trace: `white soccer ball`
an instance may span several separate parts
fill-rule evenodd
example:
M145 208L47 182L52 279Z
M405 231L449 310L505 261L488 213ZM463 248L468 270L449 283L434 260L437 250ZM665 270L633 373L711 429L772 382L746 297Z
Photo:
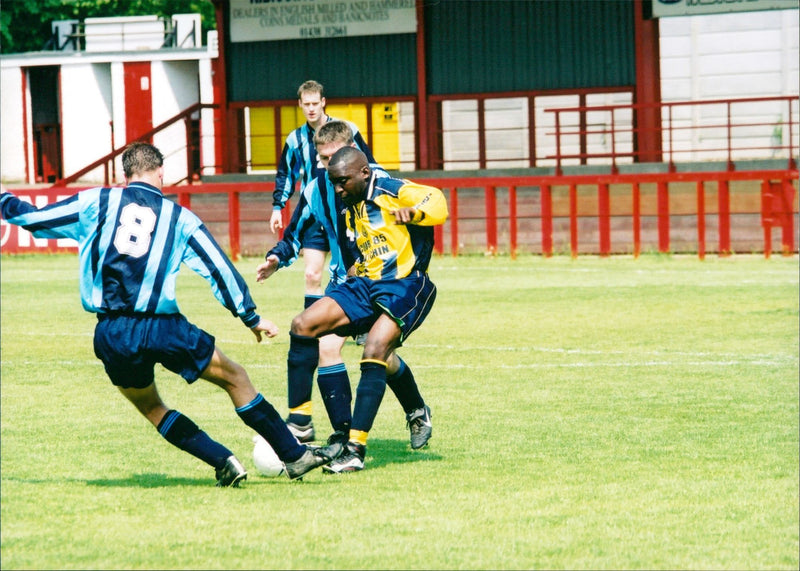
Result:
M285 474L285 467L270 444L261 436L257 434L253 436L254 449L253 450L253 460L256 468L260 474L269 477L277 477Z

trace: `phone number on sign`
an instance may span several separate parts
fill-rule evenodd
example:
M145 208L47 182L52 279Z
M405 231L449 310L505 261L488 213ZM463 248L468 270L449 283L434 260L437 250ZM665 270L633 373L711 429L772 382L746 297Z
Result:
M347 26L326 26L324 27L305 27L299 29L299 38L319 38L342 37L347 36Z

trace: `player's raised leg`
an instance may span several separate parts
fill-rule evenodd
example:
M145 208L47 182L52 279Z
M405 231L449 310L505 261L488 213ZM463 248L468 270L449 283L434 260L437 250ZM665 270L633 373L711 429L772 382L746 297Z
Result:
M214 467L218 486L224 487L228 486L237 487L242 480L246 479L246 471L241 463L229 449L212 439L189 418L178 411L169 409L161 399L154 382L143 388L129 387L118 387L119 391L155 426L161 436L171 444Z
M252 428L266 440L286 466L287 472L291 479L299 478L307 472L330 461L332 457L327 455L324 448L311 450L296 440L275 408L255 389L243 367L228 358L216 347L211 361L200 377L223 388L228 394L236 408L236 412L245 424Z

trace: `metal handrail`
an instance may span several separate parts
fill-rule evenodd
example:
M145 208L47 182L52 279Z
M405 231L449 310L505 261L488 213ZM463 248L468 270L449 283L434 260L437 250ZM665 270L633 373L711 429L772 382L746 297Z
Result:
M635 137L645 132L644 128L639 128L635 125L618 127L615 122L616 112L644 110L656 108L666 112L661 127L657 129L666 148L660 151L671 171L675 171L675 154L725 152L728 170L734 170L733 153L750 150L765 150L764 146L734 146L733 129L745 127L762 126L788 128L788 144L773 145L767 148L788 152L788 169L795 169L798 149L793 137L799 122L792 109L792 103L798 100L798 96L779 96L775 97L752 97L748 98L652 103L584 106L544 109L554 115L555 132L547 133L556 137L556 153L545 158L556 160L556 171L562 173L562 161L566 159L579 159L583 165L591 158L610 158L612 171L616 171L618 158L631 158L635 161L643 152L635 148L629 151L617 151L619 134L630 133ZM787 102L787 118L778 122L753 122L751 118L736 123L732 107L736 105L762 102ZM699 130L705 129L725 129L725 147L676 149L673 136L676 131ZM676 125L673 109L690 106L701 106L725 105L725 118L712 124L694 125ZM611 152L588 152L582 143L579 153L562 153L563 136L583 137L587 135L611 135ZM602 129L571 129L563 124L562 113L577 113L583 116L595 112L607 112L611 114L611 125L602 124Z
M145 141L149 140L156 134L181 120L187 120L194 114L203 109L215 109L220 106L216 104L196 103L180 112L176 115L152 129L127 142L122 147L118 148L69 176L58 180L51 187L62 187L75 182L82 176L91 171L101 166L104 166L104 184L109 185L111 180L109 171L109 167L112 161L118 156L123 153L128 143L136 141ZM190 157L187 172L190 178L192 174L191 162ZM186 153L189 158L191 153ZM190 143L187 140L187 147Z

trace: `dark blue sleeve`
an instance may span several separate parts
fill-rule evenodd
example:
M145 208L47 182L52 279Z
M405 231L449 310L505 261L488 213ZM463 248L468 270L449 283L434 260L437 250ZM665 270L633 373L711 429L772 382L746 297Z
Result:
M377 163L369 147L363 138L360 132L356 132L354 136L354 141L357 146L367 157L369 163Z
M80 223L78 194L73 195L61 201L38 208L27 202L20 199L11 193L7 192L0 194L0 211L7 222L20 226L29 231L37 238L70 238L78 240L82 229Z
M275 183L275 188L273 192L273 210L285 208L286 203L293 194L295 185L299 177L302 160L298 151L295 134L294 132L288 136L283 148L279 163L278 162Z
M272 255L277 256L280 262L279 266L284 267L292 264L296 259L301 248L301 244L306 231L313 226L318 225L308 200L307 192L305 190L300 196L298 203L293 212L289 223L284 230L282 239L271 249L266 253L265 259Z

